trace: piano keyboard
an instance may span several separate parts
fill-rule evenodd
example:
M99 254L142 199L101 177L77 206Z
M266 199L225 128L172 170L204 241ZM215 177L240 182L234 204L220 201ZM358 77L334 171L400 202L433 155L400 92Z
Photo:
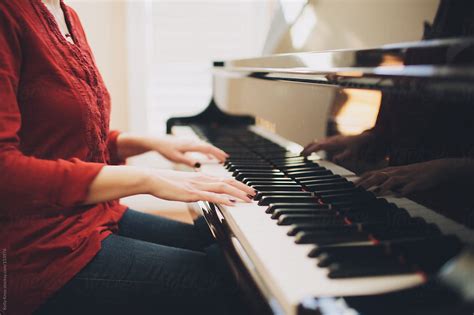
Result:
M299 156L300 147L283 139L254 127L247 129L215 129L196 126L191 127L174 127L173 134L200 137L229 153L230 157L224 165L215 163L203 164L200 171L211 175L233 177L255 188L258 192L252 203L237 203L235 207L217 206L236 238L234 244L257 284L270 300L275 300L274 307L287 314L295 314L299 303L307 297L368 295L389 292L415 286L425 282L427 276L437 271L441 265L461 251L463 243L473 243L472 231L463 226L405 198L377 198L372 193L356 187L352 183L357 177L351 172L324 160L313 160Z

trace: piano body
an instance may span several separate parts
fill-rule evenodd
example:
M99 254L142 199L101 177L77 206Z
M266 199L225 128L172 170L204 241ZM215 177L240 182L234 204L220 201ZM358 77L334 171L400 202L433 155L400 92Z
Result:
M315 154L307 158L299 156L302 146L313 139L333 134L356 134L374 125L383 96L388 94L423 95L446 101L447 107L455 100L474 100L474 38L454 38L387 45L372 49L295 53L214 63L214 97L207 108L197 116L171 118L167 124L167 132L204 139L225 150L231 155L225 166L211 161L202 165L201 172L215 175L233 177L255 187L259 194L251 204L239 203L232 207L200 202L195 205L196 210L204 215L214 235L223 248L234 273L247 296L254 302L256 313L287 314L473 314L474 259L470 249L474 244L473 221L458 222L436 211L409 199L390 196L375 197L372 193L355 188L352 183L358 175ZM261 93L267 97L260 104L256 101ZM224 111L220 103L231 102Z

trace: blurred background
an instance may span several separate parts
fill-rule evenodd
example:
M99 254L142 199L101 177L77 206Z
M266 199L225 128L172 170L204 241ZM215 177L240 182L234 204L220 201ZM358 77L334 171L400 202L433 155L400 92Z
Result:
M74 8L81 18L100 69L112 96L112 129L145 133L163 133L166 120L170 117L196 114L206 107L212 94L212 80L211 67L212 61L250 57L279 53L348 48L356 49L378 46L388 43L419 40L423 31L423 21L432 21L439 1L434 0L219 0L66 0L67 4Z
M165 132L165 122L170 117L194 115L206 108L213 94L212 61L234 59L280 53L350 48L358 49L421 39L423 31L423 22L433 20L439 0L171 0L65 0L80 16L99 67L112 97L112 113L111 128L123 131L157 135ZM269 89L263 83L250 80L217 80L219 95L214 95L220 107L231 112L252 112L262 122L264 117L277 127L289 125L293 128L278 130L281 135L301 144L325 133L327 107L321 106L315 108L314 104L329 104L328 99L336 96L321 92L317 87L302 91L295 90L299 104L294 104L294 95L286 95L284 90ZM347 126L346 133L357 133L375 121L381 96L364 90L352 92L345 100L348 108L357 108L357 112L346 110L338 117L340 126ZM121 201L134 209L168 216L191 223L186 204L164 201L145 195L127 197ZM166 168L173 166L155 153L150 153L128 160L129 164ZM288 108L307 111L308 122L278 123L287 118ZM254 99L259 99L259 112L252 111ZM357 128L351 128L355 121ZM279 103L281 108L274 108Z

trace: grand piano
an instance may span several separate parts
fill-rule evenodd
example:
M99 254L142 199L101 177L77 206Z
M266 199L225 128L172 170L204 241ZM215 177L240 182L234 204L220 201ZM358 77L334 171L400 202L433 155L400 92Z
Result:
M301 156L302 145L313 139L336 134L356 134L373 126L383 98L395 94L404 96L401 100L419 96L443 102L455 112L457 104L468 103L474 106L474 38L448 38L386 45L370 49L281 54L249 59L214 62L214 96L207 108L196 116L170 118L167 123L167 133L207 140L231 155L224 165L211 161L205 162L199 171L214 175L233 177L254 187L259 192L252 203L238 203L233 207L203 202L195 204L195 209L205 217L213 234L225 252L228 262L255 314L472 314L474 310L474 237L472 208L450 209L459 215L454 217L434 206L391 195L377 196L353 185L359 171L338 165L321 155ZM221 106L223 90L230 97L232 105ZM264 93L268 96L263 104L255 103L255 96ZM474 124L474 116L462 118L468 124ZM467 139L473 135L461 135Z

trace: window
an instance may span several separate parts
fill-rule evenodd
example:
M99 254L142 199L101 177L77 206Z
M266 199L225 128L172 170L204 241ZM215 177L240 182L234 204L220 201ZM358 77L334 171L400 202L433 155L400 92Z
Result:
M206 107L212 95L212 79L211 66L213 61L257 56L261 54L275 5L273 1L232 1L228 0L200 1L159 0L153 1L129 3L128 18L129 57L131 120L131 130L156 134L164 132L166 120L174 116L186 116L198 113Z

